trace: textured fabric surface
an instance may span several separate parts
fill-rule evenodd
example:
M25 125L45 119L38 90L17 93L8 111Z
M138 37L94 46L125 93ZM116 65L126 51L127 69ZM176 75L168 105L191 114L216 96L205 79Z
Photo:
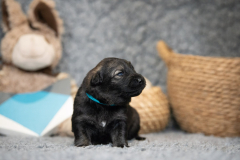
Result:
M162 38L171 47L176 51L181 53L208 56L240 57L240 0L230 0L226 1L222 0L211 1L173 0L111 0L55 0L57 9L64 22L65 32L63 36L63 57L58 68L59 70L69 72L71 76L77 80L79 86L86 73L98 63L102 59L106 57L118 57L130 60L138 71L148 78L155 85L159 85L166 91L165 83L166 81L166 67L162 60L158 57L156 49L156 42ZM31 0L18 0L26 11ZM0 37L4 36L1 30L0 32Z
M127 160L141 159L148 160L162 160L160 159L169 160L175 159L184 160L188 159L197 160L201 159L214 160L239 160L240 154L240 138L218 138L209 136L205 136L201 134L186 134L182 132L172 131L164 131L166 132L145 135L148 139L144 141L139 141L133 140L129 141L130 148L121 148L111 147L111 145L98 145L94 146L92 145L84 148L80 148L73 146L73 139L64 137L29 138L23 137L0 137L0 159L3 160L21 159L42 160L65 160L69 159L73 160L77 159L88 160Z

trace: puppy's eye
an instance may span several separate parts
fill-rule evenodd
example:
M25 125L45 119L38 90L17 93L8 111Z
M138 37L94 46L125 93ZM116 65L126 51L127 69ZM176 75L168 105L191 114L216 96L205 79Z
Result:
M123 72L120 72L116 75L121 76L125 75L124 74Z
M116 70L115 75L119 76L123 76L124 74L124 72L122 71L117 71Z

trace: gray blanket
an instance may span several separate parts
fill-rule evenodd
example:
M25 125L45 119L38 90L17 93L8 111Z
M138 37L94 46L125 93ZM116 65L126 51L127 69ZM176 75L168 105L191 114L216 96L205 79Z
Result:
M73 139L65 137L44 137L40 138L20 137L0 137L0 160L12 160L16 159L21 160L23 159L32 160L81 160L132 160L136 159L153 160L172 160L176 159L183 160L189 159L194 160L205 160L203 159L212 160L239 160L240 154L240 138L220 138L209 136L205 136L201 134L187 134L177 130L173 131L167 131L143 135L147 137L147 140L141 141L133 140L129 141L129 148L121 148L111 147L111 145L98 145L94 146L92 145L84 148L80 148L73 146Z

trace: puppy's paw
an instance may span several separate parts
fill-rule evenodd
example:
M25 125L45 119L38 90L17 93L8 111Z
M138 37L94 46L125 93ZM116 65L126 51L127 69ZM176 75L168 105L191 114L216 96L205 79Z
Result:
M74 142L75 146L78 147L83 147L87 146L91 144L89 141L90 140L84 139L76 139Z
M138 136L134 138L137 140L141 140L140 141L147 139L144 137L143 137Z
M113 147L119 147L123 148L124 146L124 144L113 144Z
M127 142L125 145L126 147L130 147Z
M112 146L115 147L119 147L124 148L124 146L129 147L127 142L123 143L119 142L115 143L114 142Z

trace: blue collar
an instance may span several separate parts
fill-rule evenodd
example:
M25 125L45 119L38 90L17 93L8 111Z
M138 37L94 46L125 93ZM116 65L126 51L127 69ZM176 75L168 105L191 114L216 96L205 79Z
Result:
M108 106L116 106L113 104L110 105L102 103L98 100L96 99L92 96L87 93L86 94L88 97L89 98L93 101L100 104Z

